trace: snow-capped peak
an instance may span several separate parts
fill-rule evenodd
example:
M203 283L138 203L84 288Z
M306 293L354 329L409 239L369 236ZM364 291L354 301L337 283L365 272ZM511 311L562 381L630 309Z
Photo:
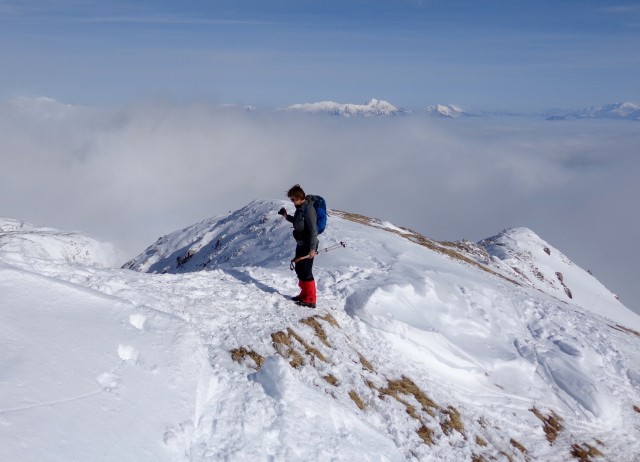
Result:
M437 104L427 107L426 111L431 114L439 117L452 118L458 118L470 115L461 108L452 104L446 105Z
M629 312L619 301L617 297L589 272L581 268L560 251L545 241L530 229L521 227L508 229L495 236L482 240L478 244L490 257L486 263L497 271L525 284L536 288L562 301L574 303L601 315L612 317L623 324Z
M335 116L344 117L361 116L365 117L378 116L387 116L396 115L404 112L387 101L375 99L371 99L367 104L344 104L331 101L325 101L313 103L295 104L286 108L287 111L293 112L297 111L311 113L326 113Z

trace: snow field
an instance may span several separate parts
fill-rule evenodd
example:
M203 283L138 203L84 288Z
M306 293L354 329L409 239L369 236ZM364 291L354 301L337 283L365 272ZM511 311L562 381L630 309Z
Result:
M407 239L408 231L380 222L365 223L336 213L321 238L321 247L345 240L347 248L320 255L315 265L320 300L316 310L299 308L286 298L298 291L294 273L287 268L293 247L289 228L276 213L283 201L256 201L241 210L197 224L161 239L126 266L155 274L0 255L1 322L0 429L0 459L17 454L24 460L72 460L307 461L383 461L576 460L571 451L590 445L605 456L593 460L633 461L640 453L637 407L640 403L640 344L633 325L618 323L626 313L617 306L614 320L526 285L520 286Z
M159 436L170 422L191 417L193 380L201 365L198 360L199 340L184 324L167 315L145 314L151 327L143 333L128 323L129 314L134 308L128 303L86 288L3 265L0 269L0 289L3 295L0 304L0 333L2 373L0 377L0 419L2 423L0 460L41 461L96 460L171 460Z

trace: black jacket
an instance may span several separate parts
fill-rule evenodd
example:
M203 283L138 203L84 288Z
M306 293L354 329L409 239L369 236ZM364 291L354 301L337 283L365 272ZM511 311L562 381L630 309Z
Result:
M318 246L317 219L316 211L314 206L315 200L315 196L308 195L300 206L296 206L296 210L293 216L287 215L286 219L293 224L293 235L298 245L308 245L310 249L317 250Z

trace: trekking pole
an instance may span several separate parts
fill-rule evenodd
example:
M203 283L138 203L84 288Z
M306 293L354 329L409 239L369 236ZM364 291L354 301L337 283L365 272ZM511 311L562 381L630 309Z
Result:
M326 253L327 252L340 248L346 248L346 244L342 240L340 243L321 249L317 251L318 255L322 252ZM291 271L295 269L295 263L306 259L311 258L308 254L304 256L298 257L291 260L290 267Z

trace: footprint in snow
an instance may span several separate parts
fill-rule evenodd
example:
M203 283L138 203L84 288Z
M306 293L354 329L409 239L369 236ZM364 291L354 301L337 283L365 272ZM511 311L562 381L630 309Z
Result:
M145 330L146 317L144 315L138 314L131 314L129 318L129 321L131 325L137 329L142 331Z
M99 375L96 380L104 391L111 391L117 388L121 384L121 379L118 375L111 372L106 372Z
M137 362L139 354L137 350L132 346L120 344L118 347L118 354L120 358L124 361L131 361L135 363Z

